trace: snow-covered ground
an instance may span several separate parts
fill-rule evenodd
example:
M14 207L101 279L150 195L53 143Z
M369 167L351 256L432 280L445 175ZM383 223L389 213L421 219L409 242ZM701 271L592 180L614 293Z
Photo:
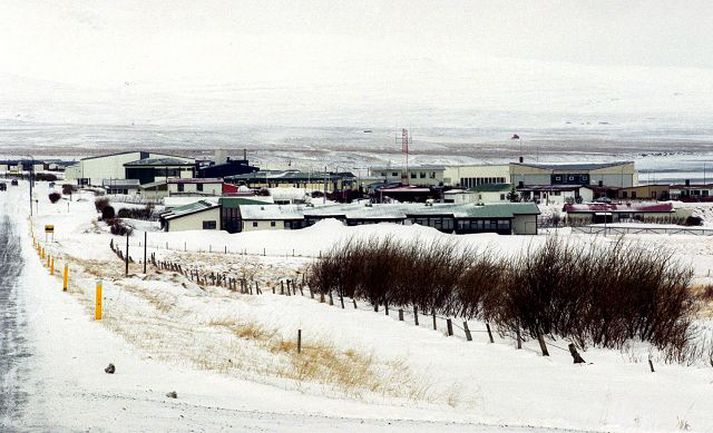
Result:
M426 227L387 225L347 227L330 220L300 231L266 231L230 235L219 232L148 233L149 253L203 271L215 270L259 281L263 295L243 295L220 287L200 286L179 274L152 269L144 276L140 264L131 264L129 279L123 277L123 264L109 249L110 234L102 223L97 223L92 196L75 194L76 202L49 204L46 184L38 184L39 211L31 223L40 239L44 224L55 224L56 234L46 249L72 268L70 293L61 293L59 278L49 276L32 249L28 234L25 184L0 195L1 210L12 215L24 235L22 300L27 310L32 355L25 385L31 394L17 428L59 431L169 431L550 431L557 429L581 431L713 431L713 370L708 366L666 365L653 353L657 373L648 372L648 348L636 344L624 352L595 349L584 352L585 366L573 366L564 341L552 342L551 357L543 359L530 341L518 352L511 340L496 336L496 344L489 344L482 323L470 322L475 342L466 342L459 327L454 338L443 335L444 323L439 318L437 333L424 315L418 328L409 314L399 323L394 310L388 317L365 306L341 308L303 296L272 295L271 287L281 278L296 278L312 258L351 236L393 236L403 239L438 239L448 236ZM646 235L628 237L659 246L674 248L683 260L693 264L698 282L707 281L713 262L713 237ZM464 244L516 254L546 238L484 234L453 237ZM105 317L100 323L92 320L94 281L103 279ZM139 261L144 233L137 232L131 239L130 256ZM302 329L305 351L302 358L293 352L297 330ZM608 241L562 230L558 233L583 242ZM102 372L110 361L118 366L115 376ZM164 397L172 389L179 394L176 400ZM709 334L711 322L700 320ZM122 247L125 240L112 237Z

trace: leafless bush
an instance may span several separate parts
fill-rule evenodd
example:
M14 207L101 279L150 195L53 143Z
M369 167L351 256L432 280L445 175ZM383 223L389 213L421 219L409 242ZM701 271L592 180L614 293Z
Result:
M520 332L535 339L554 334L572 340L582 347L591 345L621 349L632 338L650 342L674 358L685 351L691 337L693 316L696 310L696 298L689 289L692 271L676 261L670 251L617 241L604 245L583 246L551 237L540 248L530 248L518 257L508 260L499 258L488 251L479 252L459 249L456 244L447 242L400 242L389 237L381 239L352 240L336 247L311 266L309 282L313 289L325 294L333 292L366 300L375 305L415 306L424 312L435 312L493 322L505 334Z
M62 187L62 194L67 195L71 195L72 193L77 191L77 187L75 185L69 184L63 184Z
M60 194L56 192L51 192L48 197L51 203L55 203L61 199L61 195Z
M148 204L142 208L122 208L118 210L117 216L120 218L126 218L144 220L155 220L154 209L154 204Z
M106 220L107 224L110 228L110 232L114 235L121 236L131 235L133 232L133 228L127 225L119 218L111 218L113 219Z
M101 213L105 207L109 205L109 199L105 197L99 197L95 199L95 207L97 211L97 212Z

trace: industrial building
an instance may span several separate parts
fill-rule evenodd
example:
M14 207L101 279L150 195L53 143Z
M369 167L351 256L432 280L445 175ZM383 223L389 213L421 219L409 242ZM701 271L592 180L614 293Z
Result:
M369 177L373 180L379 180L385 183L393 183L397 182L410 185L427 186L442 186L444 183L444 175L445 167L437 165L415 165L407 168L403 167L369 167Z
M618 187L630 187L638 185L638 176L633 161L624 161L622 162L600 163L568 163L564 164L528 163L521 162L509 164L510 174L510 183L518 186L549 185L588 185Z
M167 166L159 166L147 167L146 162L150 160L156 160L168 158L174 161L182 167L195 165L195 159L142 151L129 151L91 157L81 159L77 164L68 167L65 171L65 180L74 181L80 185L102 186L104 180L138 179L141 184L153 182L156 177L153 170L157 168L163 169L163 176L169 175ZM143 163L138 165L128 165L139 161Z

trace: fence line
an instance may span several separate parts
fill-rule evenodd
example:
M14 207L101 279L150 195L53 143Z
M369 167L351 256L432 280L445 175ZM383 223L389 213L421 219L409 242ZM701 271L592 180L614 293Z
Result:
M670 235L685 234L700 236L713 236L713 229L686 227L677 228L665 227L658 228L648 227L640 227L594 226L590 226L572 227L572 233L616 235L633 234L666 234Z

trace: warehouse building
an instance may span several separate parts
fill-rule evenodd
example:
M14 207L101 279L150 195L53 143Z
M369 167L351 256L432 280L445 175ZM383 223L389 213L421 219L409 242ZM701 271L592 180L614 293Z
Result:
M565 185L588 185L618 187L630 187L638 185L638 175L632 160L623 162L601 163L577 163L555 164L526 163L522 162L510 163L510 182L520 187L524 186Z

